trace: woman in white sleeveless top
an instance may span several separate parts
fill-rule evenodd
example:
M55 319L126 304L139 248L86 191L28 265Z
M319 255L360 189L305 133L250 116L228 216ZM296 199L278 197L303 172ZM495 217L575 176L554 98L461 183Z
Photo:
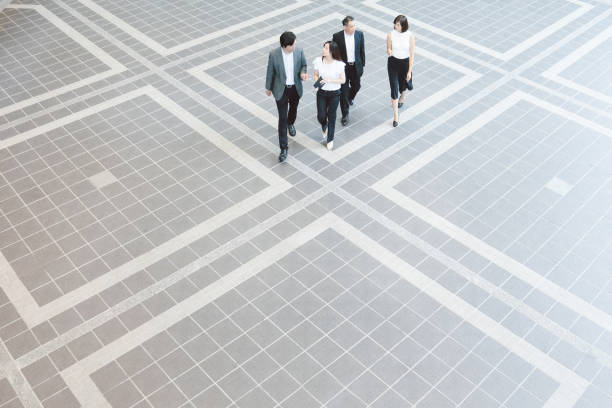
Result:
M399 114L398 110L402 106L406 96L406 90L408 87L408 81L411 80L414 55L414 37L409 30L409 26L407 18L403 15L398 15L394 20L394 30L389 33L387 37L387 54L389 55L387 67L391 91L391 96L394 115L393 124L395 128L399 123Z

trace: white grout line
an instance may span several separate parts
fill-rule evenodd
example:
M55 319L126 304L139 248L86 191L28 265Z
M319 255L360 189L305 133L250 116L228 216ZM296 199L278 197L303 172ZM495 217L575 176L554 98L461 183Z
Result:
M2 108L0 108L0 116L2 116L25 107L79 88L109 77L127 70L127 68L88 39L71 27L45 7L41 5L20 5L16 4L8 6L6 8L25 9L31 9L35 10L59 29L74 41L75 41L110 68L110 70L106 71L42 94L19 102Z
M440 142L427 150L373 185L373 189L461 243L503 268L525 282L573 310L612 331L612 316L540 275L536 272L440 216L397 190L394 186L438 157L462 141L474 132L521 100L525 100L559 115L612 138L612 130L603 127L533 96L524 93L520 91L516 91Z
M564 27L584 14L595 6L576 0L566 0L581 7L559 20L553 24L513 47L509 50L504 52L500 52L449 32L431 25L423 21L414 18L408 15L410 22L429 31L446 38L469 47L475 50L486 54L503 61L510 60L550 35ZM362 3L367 6L392 16L396 16L402 13L378 4L381 0L366 0Z
M245 27L261 22L273 17L295 10L311 3L311 0L299 0L292 4L241 22L237 24L233 24L224 29L215 31L203 36L169 48L164 46L150 37L97 4L91 0L78 0L78 1L134 38L157 53L163 56L168 56L214 39L242 29Z
M275 43L278 41L277 36L268 38L212 60L188 70L190 74L232 100L241 101L242 107L274 128L277 127L278 119L276 115L271 113L205 72L207 70ZM454 62L423 49L419 49L418 55L431 60L465 75L448 86L409 108L400 114L402 120L408 120L423 112L467 86L481 77L481 74L464 67ZM332 151L322 148L319 142L298 131L294 140L330 163L334 163L342 159L382 136L393 129L389 121L384 122L349 142ZM325 23L329 21L342 18L339 13L333 13L327 16L294 29L295 33L300 33ZM359 27L365 32L383 40L386 38L386 33L360 22Z
M90 375L101 367L114 360L126 352L139 345L146 339L150 338L200 309L258 273L269 265L287 255L329 228L335 215L328 213L300 231L271 248L227 275L156 317L112 343L63 371L62 375L66 384L83 406L101 408L110 406L91 379Z
M65 382L83 406L108 407L110 406L91 379L91 374L135 347L193 313L255 275L277 260L290 253L329 228L333 228L347 239L368 253L376 253L379 260L397 274L482 331L487 335L526 361L535 366L561 384L545 406L549 408L569 408L578 400L588 386L588 382L512 332L407 263L334 214L328 213L293 235L199 292L155 318L65 370L62 374Z
M0 283L28 326L32 327L81 302L90 296L103 290L193 242L290 188L289 183L230 142L156 89L149 85L122 95L102 103L1 142L0 149L13 145L74 121L142 95L147 95L223 151L230 154L243 166L270 185L251 197L229 208L146 253L116 268L43 306L39 306L5 258L0 255Z
M15 392L19 401L27 408L42 408L42 405L34 392L22 374L17 364L10 355L4 344L0 340L0 380L5 377Z
M612 104L612 96L603 93L593 89L579 84L572 78L563 78L560 74L571 65L577 62L583 57L604 42L609 40L612 36L612 25L574 51L563 57L564 58L544 72L541 75L562 85L576 90L606 102Z
M363 250L371 254L375 254L379 261L444 306L526 361L538 368L547 375L561 384L550 400L556 405L546 404L546 407L564 408L572 407L585 390L589 383L575 373L509 330L432 279L415 268L363 233L336 216L333 225L334 229Z

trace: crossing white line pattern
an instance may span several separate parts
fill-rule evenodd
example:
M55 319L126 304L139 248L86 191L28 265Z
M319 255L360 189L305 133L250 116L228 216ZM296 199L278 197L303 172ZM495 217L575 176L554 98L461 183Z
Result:
M278 41L277 37L271 37L227 54L190 69L188 72L206 84L233 100L239 100L244 108L273 127L277 126L278 118L257 104L248 100L225 84L206 73L207 70L264 47L272 45ZM482 75L445 58L439 56L425 49L420 48L418 52L419 57L424 57L459 72L462 76L443 89L438 91L400 114L400 120L407 121L461 90L480 78ZM337 162L392 130L391 124L386 121L333 151L322 149L318 142L298 131L295 140L322 158L331 163ZM296 33L301 33L330 21L340 20L344 17L337 13L333 13L322 18L292 29ZM386 39L386 33L361 22L359 26L361 30L381 40Z
M541 75L560 84L576 90L606 102L612 104L612 96L580 84L575 81L574 78L565 78L561 76L562 72L571 65L578 62L582 58L597 47L612 38L612 26L606 29L574 51L552 66Z
M595 6L578 0L566 0L580 7L576 10L542 30L533 36L526 39L505 52L500 52L444 30L429 24L421 20L408 16L410 22L429 31L486 54L503 61L508 61L515 57L536 44L542 40L566 26L586 13ZM381 0L364 0L362 4L394 17L402 13L379 4Z
M464 230L458 227L424 206L394 188L397 184L452 148L488 122L493 120L498 116L520 101L527 101L578 123L595 131L612 138L612 130L608 129L524 92L516 91L459 129L437 144L431 147L413 159L373 185L373 189L445 233L454 239L470 248L532 286L538 289L560 303L588 318L593 319L608 330L612 330L612 315L596 307L556 284L546 279L531 269Z
M252 25L289 12L305 6L311 3L311 0L299 0L292 4L243 21L240 24L232 25L224 29L215 31L209 34L169 48L164 46L139 30L97 4L92 0L78 0L83 4L137 40L162 56L168 56L215 39L239 30L245 25Z
M0 150L32 138L50 130L57 128L143 95L147 95L223 151L232 154L236 160L270 185L260 192L212 217L208 220L177 236L146 253L87 283L57 299L41 307L35 301L4 256L0 252L0 283L26 323L31 327L43 322L99 292L126 278L202 237L288 189L290 184L227 140L152 86L145 86L45 125L0 142Z
M103 366L160 332L193 313L288 254L326 230L332 228L361 249L377 257L384 265L449 309L457 313L470 323L517 355L538 368L561 385L545 404L544 408L571 408L583 393L588 384L585 380L477 309L413 267L337 216L329 213L216 282L121 338L65 370L62 374L65 381L83 406L93 406L103 408L111 407L89 376Z
M2 108L0 108L0 116L4 115L45 100L65 93L110 77L117 74L126 71L126 67L69 25L54 14L45 7L40 5L14 4L7 6L7 8L20 9L31 9L35 10L48 20L69 37L75 41L110 68L106 71L50 91Z

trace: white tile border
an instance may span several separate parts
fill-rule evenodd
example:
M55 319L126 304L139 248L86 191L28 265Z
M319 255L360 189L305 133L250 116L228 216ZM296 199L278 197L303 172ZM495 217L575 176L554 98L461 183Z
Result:
M125 71L127 68L84 36L71 27L45 7L41 5L36 5L14 4L5 8L24 9L31 9L35 10L54 25L65 34L84 48L110 68L109 70L61 87L57 89L27 99L2 108L0 108L0 116L23 108L45 100L96 82Z
M557 390L545 404L543 408L571 408L584 392L589 383L584 379L483 313L398 257L334 214L328 213L285 240L189 298L70 367L62 372L63 379L82 405L103 408L111 408L109 404L91 379L91 374L128 351L195 312L258 273L265 268L309 241L330 227L366 252L372 254L386 266L499 343L523 359L536 367L560 384Z
M500 52L467 39L448 32L427 23L423 21L407 15L410 23L446 38L469 47L475 50L486 54L503 61L507 61L515 57L529 48L538 42L572 22L593 8L594 6L578 0L565 0L569 2L580 6L579 8L531 37L526 39L509 50L504 52ZM405 14L378 4L381 0L364 0L363 4L369 7L377 10L394 17L400 14Z
M612 25L592 39L585 43L576 50L564 55L562 59L543 73L542 76L565 86L606 102L612 105L612 96L603 93L588 87L579 84L572 78L564 78L560 75L566 68L575 63L598 46L612 37Z
M235 101L239 101L243 108L273 127L277 127L278 117L255 103L247 99L225 84L205 72L206 70L265 47L274 45L278 40L278 36L274 36L250 45L192 68L187 71L206 84ZM432 53L425 49L419 48L417 52L418 56L427 58L452 69L463 75L451 84L420 102L410 107L400 114L400 121L408 120L425 111L480 78L481 74L464 67L452 61ZM344 158L369 143L377 139L393 129L390 119L351 141L331 151L325 150L318 140L314 140L298 131L296 137L291 140L301 144L330 163L334 163ZM332 20L340 20L344 17L338 13L333 13L325 17L292 29L296 34L301 33ZM382 40L386 39L386 33L360 22L358 27L365 32ZM274 100L270 96L270 103Z
M149 85L104 102L6 140L0 142L0 150L41 134L142 95L147 95L223 151L230 154L243 166L270 185L248 199L228 208L209 219L148 252L128 262L43 306L39 306L0 251L0 284L13 304L29 327L41 323L148 266L166 257L177 250L184 247L290 188L290 184L285 180L247 154L153 87Z
M299 0L292 4L261 15L247 20L242 21L238 24L233 24L224 29L215 31L203 36L172 47L168 48L159 43L149 36L140 31L131 25L95 3L93 0L78 0L84 5L134 38L157 53L163 56L168 56L206 42L223 36L268 19L297 9L311 3L311 0Z
M373 189L469 248L503 268L515 276L554 299L612 332L612 316L540 275L536 272L497 249L450 222L436 213L395 189L396 185L406 178L449 150L483 126L520 101L526 101L555 113L609 137L612 138L612 130L599 125L533 96L520 91L516 91L441 141L373 185Z

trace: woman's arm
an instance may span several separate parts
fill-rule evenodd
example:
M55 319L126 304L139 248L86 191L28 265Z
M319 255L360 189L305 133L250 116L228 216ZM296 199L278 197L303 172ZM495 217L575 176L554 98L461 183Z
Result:
M392 54L392 46L391 33L388 33L387 37L386 46L386 51L389 56L393 55Z
M412 69L414 61L414 52L415 44L414 35L411 35L410 42L410 48L409 65L407 77L407 80L410 80L411 76Z

